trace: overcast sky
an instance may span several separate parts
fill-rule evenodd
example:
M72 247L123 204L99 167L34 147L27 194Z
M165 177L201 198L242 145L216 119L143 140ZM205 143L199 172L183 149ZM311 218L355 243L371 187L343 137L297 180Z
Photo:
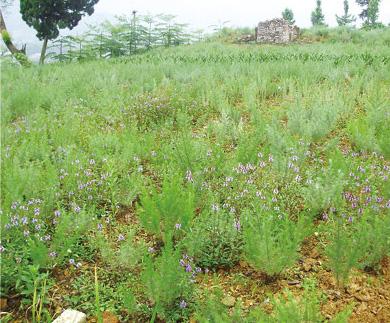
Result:
M243 26L254 27L257 22L281 16L282 10L287 7L291 8L295 15L296 22L299 27L310 27L310 15L315 6L315 0L195 0L100 0L95 7L95 13L90 17L84 17L78 26L73 30L72 34L82 33L86 28L86 23L93 23L100 22L106 19L113 20L114 15L131 14L132 10L136 10L141 14L149 13L153 14L164 13L177 15L177 22L187 23L194 29L202 28L207 30L209 26L228 21L230 26ZM15 5L4 12L4 16L8 29L16 42L31 42L35 40L35 32L24 23L19 13L19 1L15 1ZM322 4L326 22L332 26L336 26L335 14L341 15L343 11L343 0L323 0ZM380 20L386 24L390 23L390 0L382 0L380 8ZM353 0L349 0L351 12L357 16L361 9Z

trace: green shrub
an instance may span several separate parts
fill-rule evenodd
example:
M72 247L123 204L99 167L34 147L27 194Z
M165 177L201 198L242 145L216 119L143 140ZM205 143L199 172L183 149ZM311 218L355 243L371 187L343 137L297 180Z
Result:
M255 212L245 211L243 223L244 251L246 258L251 265L257 269L263 271L271 276L279 274L285 269L293 265L298 257L298 252L301 242L308 233L310 226L308 222L304 217L300 217L296 222L291 220L285 215L281 216L271 211L266 211L258 207Z
M147 295L154 305L152 321L157 315L162 319L175 321L180 318L186 303L190 301L193 290L191 279L192 270L185 267L180 266L180 257L177 251L173 251L172 247L168 245L162 250L162 254L155 261L150 257L145 258L145 268L142 274L142 279Z
M376 268L383 257L390 254L390 222L389 217L378 215L368 210L364 215L359 218L347 217L334 217L326 225L326 230L328 233L328 242L325 248L325 252L328 258L328 264L334 274L339 285L345 285L348 281L349 275L352 268Z
M285 296L276 297L272 299L273 311L271 315L265 313L260 309L252 310L245 322L251 323L260 322L270 323L277 322L290 322L294 323L309 322L313 323L318 322L324 322L324 318L321 313L321 305L325 299L324 298L317 288L315 281L314 281L308 279L304 281L303 288L304 289L302 297L298 298L293 296L289 290L285 291ZM347 323L349 317L352 313L352 309L349 305L346 309L336 315L337 316L330 321L332 322Z
M238 226L239 224L233 215L229 213L221 211L214 213L210 213L206 211L199 216L194 223L190 231L187 235L184 241L184 246L188 253L193 256L196 262L201 268L216 269L222 267L233 267L240 259L242 251L242 236Z
M194 213L194 194L190 186L183 187L181 178L177 176L166 178L163 183L161 193L158 193L156 189L152 189L151 194L144 192L141 198L140 204L138 209L138 213L142 224L148 232L155 234L166 243L171 240L175 233L186 231L191 223ZM177 225L180 226L180 230L177 230Z

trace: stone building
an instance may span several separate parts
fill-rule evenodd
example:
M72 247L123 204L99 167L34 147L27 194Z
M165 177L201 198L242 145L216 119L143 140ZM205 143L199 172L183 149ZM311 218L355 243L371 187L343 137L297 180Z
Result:
M297 39L299 35L299 27L290 25L287 21L281 18L275 18L277 19L269 20L264 22L260 22L256 28L256 41L260 43L288 43L293 41Z

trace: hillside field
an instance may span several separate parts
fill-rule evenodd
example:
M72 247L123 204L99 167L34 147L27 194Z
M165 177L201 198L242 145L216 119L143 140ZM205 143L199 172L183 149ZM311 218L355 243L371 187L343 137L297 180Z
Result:
M223 44L216 41L149 51L144 54L114 59L52 64L22 68L4 61L1 68L1 322L51 322L65 309L70 308L85 312L91 322L390 322L390 34L388 28L381 31L356 32L351 39L338 38L284 46Z

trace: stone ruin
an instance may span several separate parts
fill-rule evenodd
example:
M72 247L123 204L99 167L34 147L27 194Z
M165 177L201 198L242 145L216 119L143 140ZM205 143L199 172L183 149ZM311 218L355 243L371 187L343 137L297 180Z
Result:
M293 41L297 39L299 35L299 27L290 25L287 21L281 18L275 18L277 19L269 20L264 22L260 22L256 28L256 33L255 38L256 42L261 43L274 43L279 44L288 43Z

